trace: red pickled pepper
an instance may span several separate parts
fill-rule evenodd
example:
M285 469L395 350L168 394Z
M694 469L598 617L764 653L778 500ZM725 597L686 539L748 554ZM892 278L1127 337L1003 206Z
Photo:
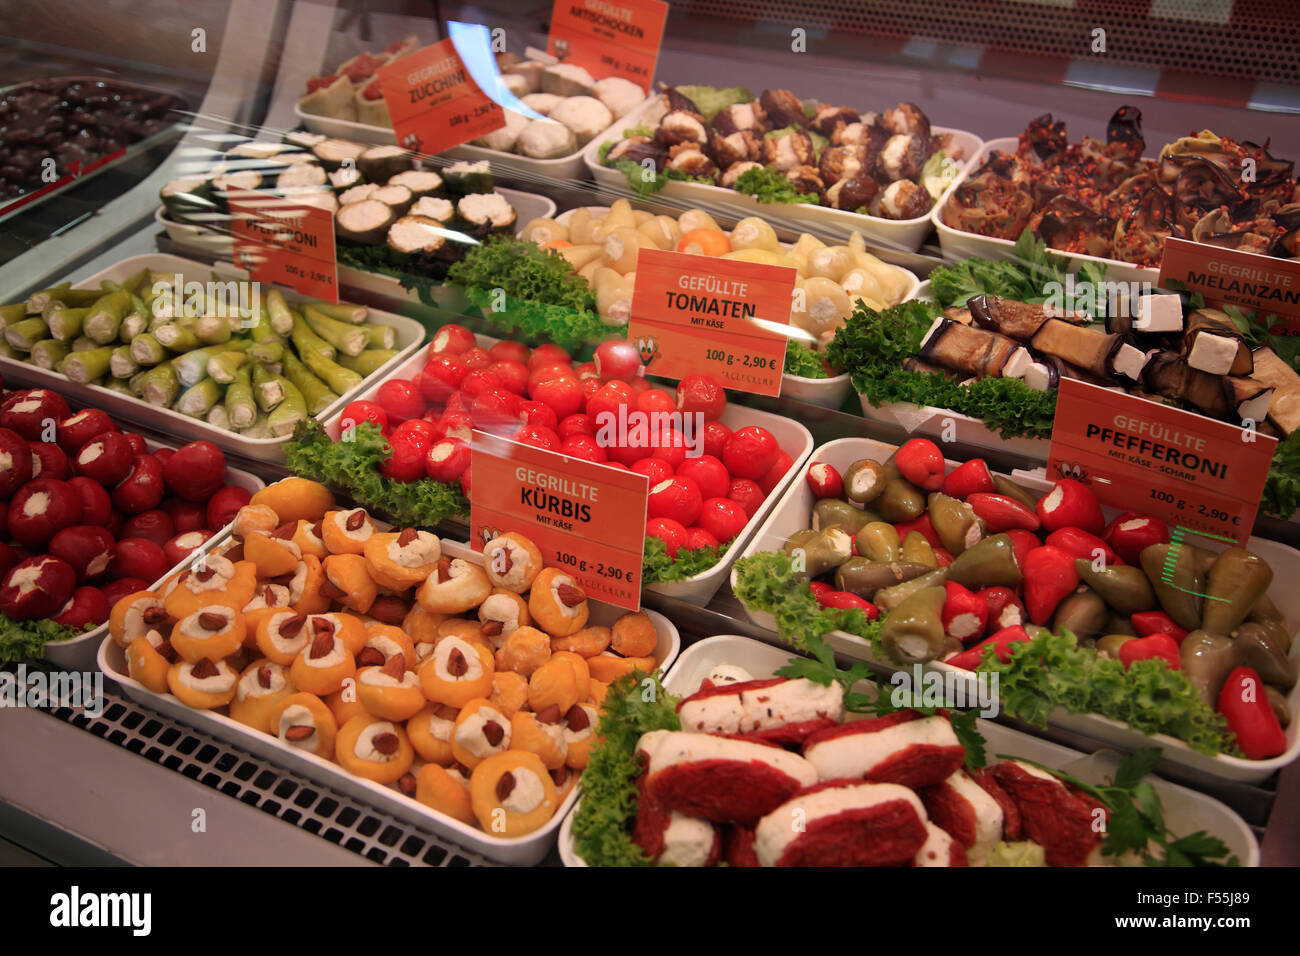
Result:
M1250 759L1259 760L1277 756L1286 751L1286 737L1268 699L1264 683L1255 670L1241 665L1231 672L1225 681L1217 702L1217 708L1224 716L1243 753Z

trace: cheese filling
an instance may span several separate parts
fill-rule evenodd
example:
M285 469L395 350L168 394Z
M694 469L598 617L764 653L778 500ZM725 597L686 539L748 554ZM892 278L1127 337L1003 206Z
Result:
M345 662L347 654L346 649L340 639L335 635L330 652L320 658L313 658L308 654L304 654L303 659L305 664L310 667L324 669L335 667ZM304 632L311 625L304 625Z
M400 680L391 676L378 667L368 667L361 670L359 677L362 683L372 686L395 687L417 687L418 683L415 673L409 670L404 672Z
M268 662L247 672L240 677L237 689L237 699L243 701L249 698L257 698L277 694L285 688L287 681L282 667L272 662ZM270 676L270 687L264 687L260 682L258 673L262 666L268 667Z
M459 638L451 637L440 641L433 652L435 673L439 679L450 682L479 680L483 674L483 662L474 646ZM463 674L454 675L449 668L449 660L453 650L459 650L465 661L467 669Z
M867 775L878 765L901 750L914 745L947 747L960 745L948 721L944 717L934 716L893 725L878 731L849 734L817 743L807 749L806 756L824 780L847 778L860 778Z
M196 679L192 675L193 664L183 663L179 670L179 676L182 683L191 688L202 693L215 695L227 693L233 688L238 678L237 674L224 662L217 662L218 673L205 678Z
M716 831L710 822L673 811L663 835L663 848L655 862L660 865L672 865L682 867L700 867L706 864L712 852Z
M353 747L354 755L361 759L377 763L386 763L397 759L400 753L400 748L394 749L392 753L386 754L380 751L374 744L375 738L384 734L392 734L396 736L397 729L394 724L386 721L379 721L366 726L360 733Z
M542 782L536 773L525 768L516 768L511 771L515 784L513 788L501 805L506 810L513 813L526 814L537 808L545 799L545 790Z
M510 722L494 709L487 706L480 706L477 711L465 717L454 730L454 742L476 757L483 758L509 749L511 738L511 729ZM490 744L482 731L488 722L495 722L501 729L503 734L499 742L495 745Z
M396 538L390 542L387 549L387 558L403 568L418 568L437 562L441 555L440 543L436 535L423 531L419 531L415 540L404 546L399 546Z
M353 540L364 542L375 533L375 528L362 508L351 511L341 511L336 514L333 519L339 531ZM353 530L347 527L347 523L355 514L361 514L365 518L360 527Z

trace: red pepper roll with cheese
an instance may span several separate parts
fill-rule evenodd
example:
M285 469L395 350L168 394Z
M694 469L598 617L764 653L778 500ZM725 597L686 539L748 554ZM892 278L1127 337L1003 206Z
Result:
M724 828L723 845L723 859L729 866L754 868L760 866L755 849L756 837L754 828L738 825L729 825Z
M802 757L765 744L703 734L658 730L642 735L637 748L646 755L646 792L668 809L718 822L752 823L818 779L815 767Z
M968 865L967 855L962 844L943 829L928 820L925 825L927 832L927 839L912 860L912 865L920 867L964 867Z
M911 863L930 837L925 811L920 799L908 788L890 783L871 783L835 780L814 786L772 810L759 821L756 828L755 851L761 866L876 866L905 865Z
M970 865L981 866L995 844L1003 839L1004 813L997 800L963 770L959 770L946 780L933 787L926 788L919 794L928 813L930 820L962 845Z
M729 683L703 688L680 702L677 709L683 729L695 732L750 736L783 746L801 744L809 735L838 725L843 716L843 691L838 683L824 686L803 678L790 679L778 678Z
M915 711L900 711L880 718L851 722L813 734L804 743L804 754L823 780L846 779L864 779L880 783L895 783L914 788L937 785L950 777L964 762L965 752L947 719L941 716L925 716Z
M656 865L669 865L687 867L714 866L721 857L722 843L719 828L709 821L670 810L645 792L644 777L638 781L639 798L632 836L633 840Z
M1095 865L1101 861L1100 845L1104 835L1108 812L1090 797L1040 768L1021 761L1006 761L995 766L992 771L994 777L1019 808L1025 837L1043 846L1048 866L1080 866Z
M998 782L990 767L984 767L969 771L971 779L983 790L996 801L1003 814L1002 839L1011 842L1021 840L1023 833L1022 818L1017 804Z

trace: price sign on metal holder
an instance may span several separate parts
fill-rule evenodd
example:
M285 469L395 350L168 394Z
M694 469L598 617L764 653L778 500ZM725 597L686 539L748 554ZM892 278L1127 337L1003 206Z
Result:
M540 449L476 430L471 445L471 543L479 550L496 535L511 530L525 535L539 547L547 565L557 567L576 580L590 598L630 610L639 610L648 488L647 476Z
M1071 477L1088 483L1101 502L1123 510L1158 516L1168 524L1199 534L1244 545L1249 539L1277 440L1253 431L1102 387L1064 378L1060 384L1048 466L1048 479Z
M232 193L229 200L235 264L248 270L253 280L286 286L308 296L330 302L339 302L338 273L333 216L329 210L288 200L282 197L256 191L240 190Z
M638 255L635 287L627 337L639 348L648 375L679 379L695 374L707 374L719 380L725 387L774 397L780 394L796 269L664 251L642 249Z

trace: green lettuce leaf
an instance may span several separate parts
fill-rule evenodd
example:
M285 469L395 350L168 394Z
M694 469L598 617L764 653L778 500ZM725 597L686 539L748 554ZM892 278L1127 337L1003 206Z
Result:
M787 374L817 379L824 379L830 376L820 354L801 341L791 338L787 342L784 366L784 372Z
M636 745L642 735L654 730L681 730L676 710L677 700L666 692L658 679L637 671L616 681L607 691L597 733L598 739L581 779L582 794L572 826L575 852L590 866L648 866L652 863L631 839L630 831L636 815L638 795L635 782L643 767L636 753Z
M1074 635L1065 630L1059 634L1044 631L1028 643L1017 644L1008 662L999 661L990 645L978 670L998 674L998 695L1003 712L1039 726L1046 726L1053 710L1058 706L1072 713L1094 713L1117 720L1148 736L1164 733L1180 740L1201 754L1239 753L1224 718L1207 705L1182 671L1174 671L1158 660L1135 661L1127 670L1119 660L1100 656L1092 649L1080 647Z
M747 170L736 181L734 189L738 192L753 196L762 203L807 204L818 204L820 199L814 194L799 193L784 173L772 167L765 166Z
M0 613L0 664L39 659L47 643L66 640L93 629L93 625L78 630L63 627L48 619L17 621Z

